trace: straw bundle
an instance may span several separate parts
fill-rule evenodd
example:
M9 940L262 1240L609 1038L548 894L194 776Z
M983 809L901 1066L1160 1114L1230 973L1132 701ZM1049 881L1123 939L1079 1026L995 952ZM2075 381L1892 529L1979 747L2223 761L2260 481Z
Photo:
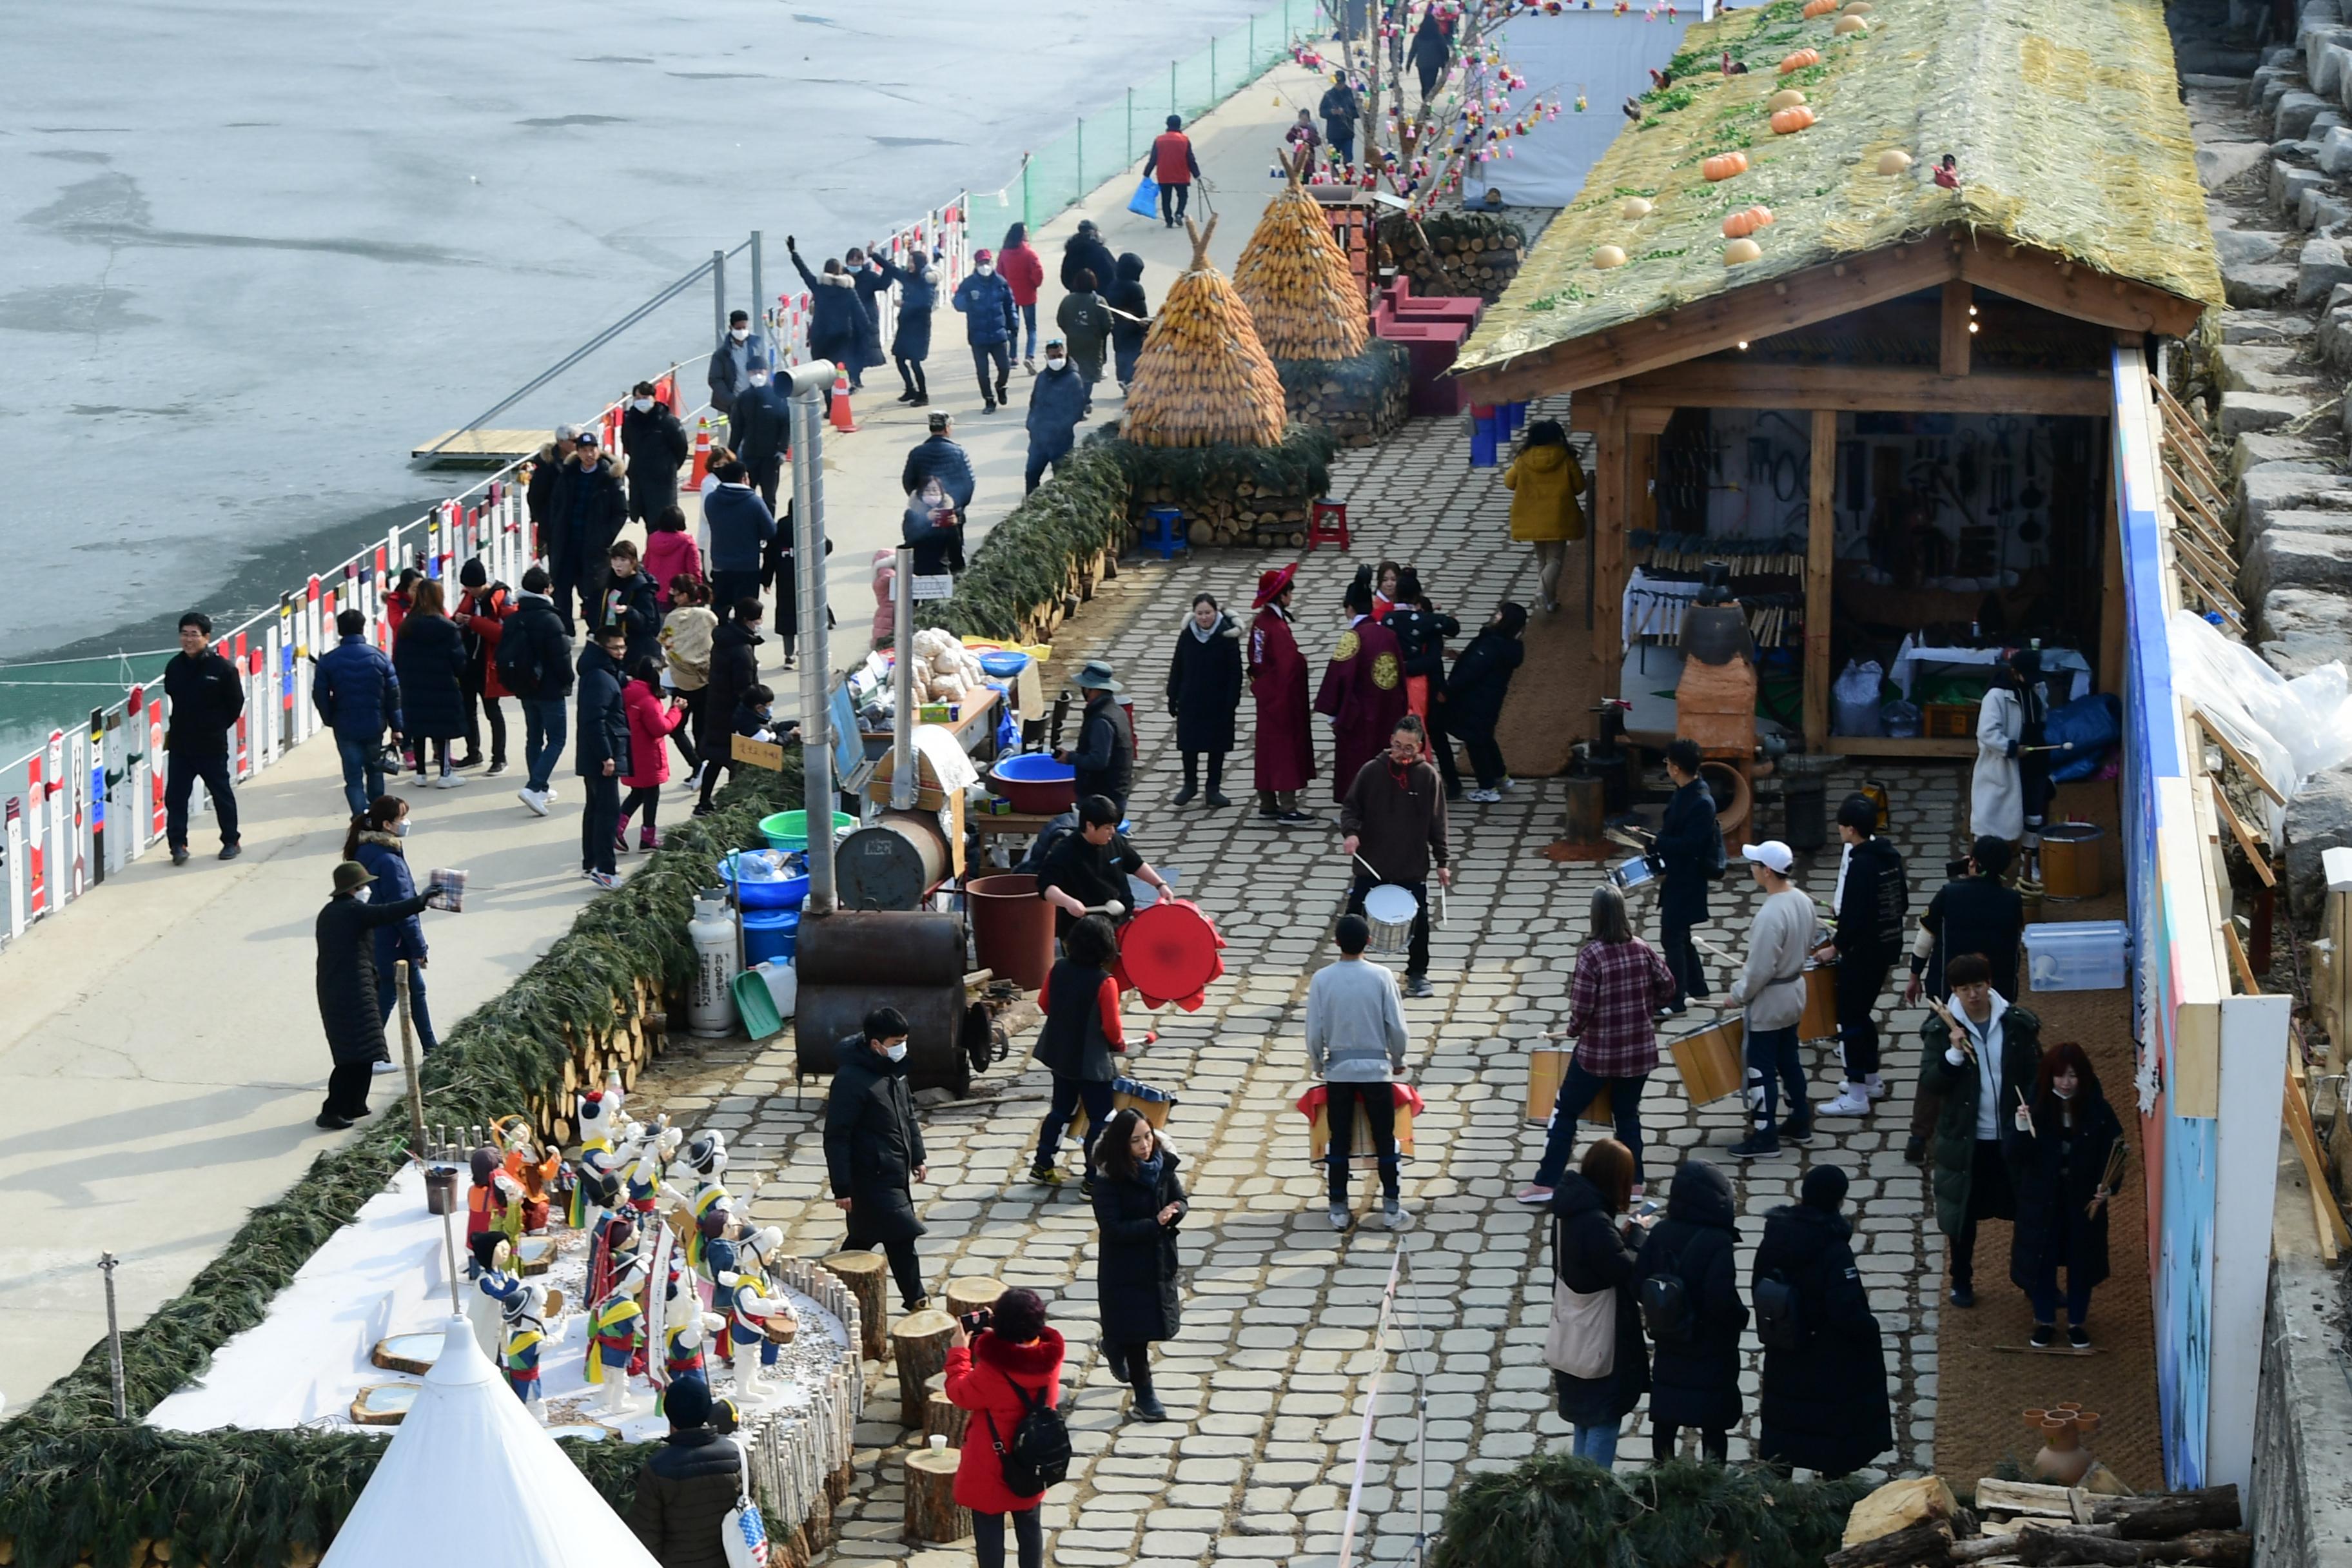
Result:
M1222 442L1269 447L1281 442L1285 422L1284 394L1278 376L1254 328L1249 310L1230 282L1207 261L1207 247L1217 221L1213 216L1205 230L1186 223L1193 248L1192 264L1171 286L1150 329L1128 395L1121 434L1139 444L1160 447L1203 447Z
M1718 294L1946 228L2005 237L2186 299L2219 302L2221 286L2161 4L2131 0L2061 10L2034 0L1902 0L1875 8L1867 30L1836 34L1832 16L1802 17L1801 0L1776 0L1689 29L1668 92L1644 95L1643 122L1621 132L1503 300L1488 311L1456 364L1467 370L1606 331ZM1756 237L1761 256L1727 268L1721 226L1726 216L1757 204L1771 208L1777 222ZM1772 95L1801 90L1817 120L1801 134L1771 133ZM1749 167L1717 183L1704 178L1706 159L1744 152ZM1936 186L1931 169L1944 153L1955 154L1960 188ZM1625 265L1596 270L1591 259L1602 246L1622 250ZM1772 67L1810 49L1821 58L1784 75ZM1726 51L1750 68L1727 77L1712 68ZM1627 197L1641 197L1648 210L1629 217Z
M1363 351L1367 337L1366 311L1361 293L1331 232L1322 206L1303 186L1300 176L1312 153L1302 146L1294 160L1285 161L1286 184L1270 201L1237 263L1233 284L1245 303L1265 352L1279 360L1345 360Z

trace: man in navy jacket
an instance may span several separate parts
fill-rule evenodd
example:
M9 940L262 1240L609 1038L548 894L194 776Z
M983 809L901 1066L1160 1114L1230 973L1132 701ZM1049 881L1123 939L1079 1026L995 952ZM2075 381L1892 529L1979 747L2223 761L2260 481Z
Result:
M382 742L387 731L397 736L402 727L400 689L392 660L365 639L366 616L360 609L344 609L336 616L340 643L316 661L312 691L314 706L333 733L342 769L346 799L354 816L363 814L372 801L385 793L385 775L382 762Z

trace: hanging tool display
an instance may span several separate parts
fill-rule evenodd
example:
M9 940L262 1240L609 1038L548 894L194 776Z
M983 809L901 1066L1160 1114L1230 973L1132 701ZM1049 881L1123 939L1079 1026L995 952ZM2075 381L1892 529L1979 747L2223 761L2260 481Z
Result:
M1801 533L1748 539L1717 539L1700 534L1632 530L1626 536L1631 550L1647 552L1641 563L1651 572L1698 574L1711 560L1729 563L1734 575L1802 574L1806 563L1806 542Z

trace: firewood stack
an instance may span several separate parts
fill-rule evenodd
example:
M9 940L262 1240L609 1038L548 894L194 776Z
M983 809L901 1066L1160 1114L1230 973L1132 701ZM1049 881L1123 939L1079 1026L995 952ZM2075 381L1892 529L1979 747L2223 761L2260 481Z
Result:
M1987 1479L1978 1482L1975 1510L1923 1503L1899 1529L1852 1542L1825 1560L1825 1568L1947 1568L1953 1564L2020 1565L2029 1568L2060 1565L2207 1564L2219 1568L2251 1568L2252 1538L2243 1528L2236 1486L2151 1497L2109 1495L2083 1486L2071 1488Z
M1193 546L1236 545L1261 548L1299 548L1305 543L1310 498L1302 493L1282 493L1244 479L1229 493L1209 492L1172 486L1140 486L1136 492L1134 513L1139 521L1152 507L1179 507L1188 539Z
M1412 283L1415 294L1424 296L1476 296L1492 302L1498 300L1515 279L1525 258L1524 243L1517 233L1496 224L1490 232L1480 232L1476 220L1436 216L1419 220L1418 232L1412 221L1392 220L1381 224L1381 237L1394 264Z

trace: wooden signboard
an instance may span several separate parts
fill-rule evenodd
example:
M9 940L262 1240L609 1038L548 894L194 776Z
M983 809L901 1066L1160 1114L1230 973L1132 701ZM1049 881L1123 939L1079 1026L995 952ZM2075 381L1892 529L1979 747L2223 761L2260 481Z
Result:
M783 749L780 744L760 742L747 736L737 734L731 737L733 761L772 771L781 771L783 765Z

